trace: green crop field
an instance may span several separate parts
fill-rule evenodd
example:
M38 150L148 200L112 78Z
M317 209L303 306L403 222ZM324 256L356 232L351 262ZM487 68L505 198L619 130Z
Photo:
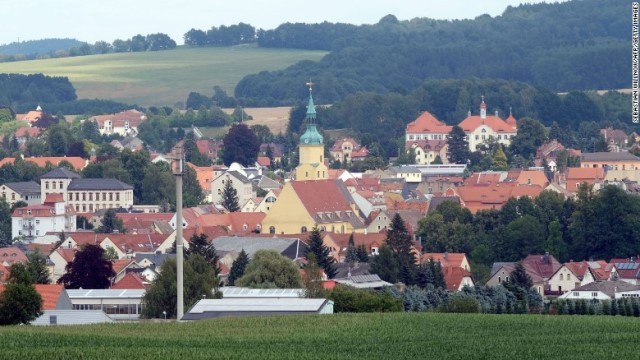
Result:
M0 328L1 359L204 359L210 358L303 359L327 358L342 359L550 359L637 358L638 320L634 318L587 316L491 315L480 315L424 313L398 314L353 314L227 318L189 323L148 323L61 327L42 327L20 326Z
M169 51L109 54L66 58L0 63L0 73L42 73L46 75L68 77L76 89L79 98L92 98L108 99L147 106L152 105L173 105L179 101L185 101L189 92L194 91L210 96L214 85L223 87L231 96L236 83L246 75L266 70L279 70L302 60L320 60L327 52L302 50L260 48L254 45L245 45L232 47L210 48L180 48Z

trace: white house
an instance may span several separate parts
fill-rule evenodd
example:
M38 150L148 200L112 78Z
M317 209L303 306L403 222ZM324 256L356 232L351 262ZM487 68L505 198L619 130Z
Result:
M58 193L57 196L50 195L44 205L33 205L15 209L12 215L12 238L23 238L28 240L32 240L37 237L42 236L49 232L71 232L76 231L76 214L74 208L67 206Z
M240 172L234 170L232 171L228 171L213 179L211 186L212 201L215 205L221 203L224 189L226 182L230 182L233 188L236 190L239 204L240 205L244 204L256 196L256 194L253 190L253 182Z
M41 204L41 192L40 185L33 181L23 182L6 183L0 186L0 196L4 197L8 204L12 207L17 201L22 201L30 205L34 205Z
M578 287L560 296L561 299L568 299L575 300L579 299L597 301L615 299L617 293L627 293L640 290L640 286L632 285L623 281L618 280L616 281L596 281L583 286Z

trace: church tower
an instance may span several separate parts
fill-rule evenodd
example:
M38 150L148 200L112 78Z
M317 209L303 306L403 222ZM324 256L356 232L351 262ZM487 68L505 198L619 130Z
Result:
M312 83L309 81L309 99L306 116L306 132L300 137L299 152L299 164L296 170L295 178L297 181L312 180L323 180L328 179L328 169L324 162L324 149L323 138L317 130L315 122L316 117L316 113L312 95Z

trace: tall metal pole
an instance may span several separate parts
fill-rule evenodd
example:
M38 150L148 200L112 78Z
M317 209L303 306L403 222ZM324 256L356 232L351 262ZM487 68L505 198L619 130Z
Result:
M177 159L174 159L174 167L173 172L176 177L176 247L177 283L177 320L180 321L184 314L184 299L183 256L184 251L183 236L182 204L183 172L183 150L181 146L177 146L175 150Z

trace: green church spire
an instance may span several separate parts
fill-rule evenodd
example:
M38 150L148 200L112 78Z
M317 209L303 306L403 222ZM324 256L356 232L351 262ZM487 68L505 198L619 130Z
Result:
M313 101L312 92L312 88L313 84L310 80L309 82L305 84L309 86L309 100L307 108L306 116L307 128L305 132L300 139L300 145L319 145L323 144L323 138L321 134L317 131L315 121L316 117L316 113L315 106Z

